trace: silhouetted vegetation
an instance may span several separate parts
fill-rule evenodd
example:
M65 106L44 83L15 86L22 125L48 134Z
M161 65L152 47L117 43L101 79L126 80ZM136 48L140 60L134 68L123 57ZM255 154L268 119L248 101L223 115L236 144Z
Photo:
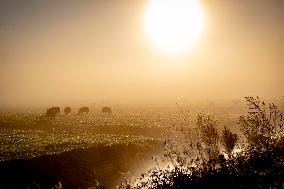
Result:
M218 145L219 139L219 135L218 131L216 127L217 122L214 117L213 115L198 114L196 120L197 118L197 128L200 134L201 142L202 140L204 150L206 151L209 158L210 159L216 159L217 156L218 158L219 152Z
M233 134L227 127L224 127L224 129L222 133L221 140L223 146L226 152L229 156L231 156L232 152L235 147L237 143L238 138L237 134Z
M221 136L221 142L228 156L226 156L220 152L218 146L219 134L216 126L217 122L212 115L199 114L196 119L196 126L183 128L179 129L178 135L183 134L190 141L181 144L177 141L167 140L164 145L165 149L165 154L162 163L157 163L157 167L153 168L146 174L142 174L141 178L133 183L126 181L120 185L121 188L151 188L155 189L184 188L280 188L284 188L284 154L283 131L283 123L282 114L277 108L276 104L268 104L268 106L257 97L246 97L249 109L247 114L240 116L239 122L245 141L243 144L244 148L234 153L233 152L238 140L238 136L225 127ZM198 132L200 138L195 139Z
M283 144L283 136L284 132L283 123L283 118L282 114L274 103L268 104L268 107L265 102L260 100L259 97L254 98L252 97L245 97L250 111L245 115L241 116L239 120L239 124L244 135L250 147L255 148L259 150L268 150Z

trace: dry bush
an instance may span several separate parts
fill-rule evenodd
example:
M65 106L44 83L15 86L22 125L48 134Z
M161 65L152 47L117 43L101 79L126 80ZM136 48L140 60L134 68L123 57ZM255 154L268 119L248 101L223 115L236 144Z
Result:
M275 147L280 144L281 139L282 139L284 134L283 125L283 120L282 113L278 109L276 105L272 103L267 105L265 102L260 100L259 97L245 97L246 100L249 107L249 111L246 115L240 116L238 124L241 126L241 130L245 137L248 143L251 147L255 147L262 150L267 150L268 148Z
M198 114L196 124L199 131L199 134L202 142L206 151L207 151L209 159L215 159L218 157L219 153L218 143L219 139L219 135L218 131L216 127L217 122L214 116L215 115L212 115Z
M233 134L230 130L225 127L224 128L224 129L221 136L221 142L227 154L230 156L237 143L238 139L238 138L237 134Z
M241 153L236 154L236 156L230 156L226 159L223 154L217 158L219 151L218 147L219 135L216 126L217 123L213 115L198 114L195 126L190 124L189 114L182 112L180 116L184 116L177 131L177 138L181 141L188 141L182 145L171 140L167 140L164 145L166 151L164 156L171 164L165 168L159 167L156 169L152 169L145 175L143 174L141 178L132 186L128 184L123 185L119 188L136 189L164 189L187 188L216 188L225 189L229 188L233 189L242 188L283 188L284 178L284 169L283 129L282 115L274 104L270 104L267 110L264 102L260 102L259 98L248 97L247 100L250 107L249 113L240 117L240 123L243 133L251 146L261 146L268 145L265 149L255 148L250 148L250 146L246 146ZM237 142L238 137L225 127L221 136L221 141L228 154L231 154ZM181 146L186 146L192 151L183 151ZM204 157L204 151L208 150L209 159ZM194 151L198 152L198 156ZM188 140L181 140L183 138Z

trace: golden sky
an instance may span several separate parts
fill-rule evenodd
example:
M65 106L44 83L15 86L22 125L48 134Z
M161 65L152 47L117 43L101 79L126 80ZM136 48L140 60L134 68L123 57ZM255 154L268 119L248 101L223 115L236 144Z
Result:
M263 97L281 97L284 93L284 1L280 0L215 0L199 0L204 16L204 28L198 42L187 52L181 56L171 57L156 51L145 34L143 26L143 18L148 1L144 0L74 1L37 1L5 0L0 2L0 106L13 105L49 105L77 103L88 104L95 102L107 102L113 104L141 105L145 104L158 105L169 105L181 99L225 99L240 98L250 95L257 95Z

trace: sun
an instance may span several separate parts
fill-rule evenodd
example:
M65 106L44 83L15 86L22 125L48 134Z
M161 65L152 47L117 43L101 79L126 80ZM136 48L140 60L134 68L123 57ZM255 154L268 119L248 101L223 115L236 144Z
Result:
M197 0L151 0L146 8L144 16L144 26L146 34L150 40L153 46L158 50L169 55L178 55L183 54L189 51L193 46L199 38L201 33L203 30L204 20L202 10L200 5Z

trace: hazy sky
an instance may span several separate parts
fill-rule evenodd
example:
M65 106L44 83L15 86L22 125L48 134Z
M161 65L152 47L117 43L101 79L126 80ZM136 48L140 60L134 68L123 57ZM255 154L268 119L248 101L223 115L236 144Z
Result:
M205 18L205 27L199 40L187 54L179 57L169 57L157 52L151 45L143 27L143 17L148 0L120 0L66 1L50 0L46 1L26 0L0 0L0 105L49 105L75 103L88 104L92 102L106 102L116 104L172 104L179 99L222 99L239 98L250 95L258 95L264 97L280 97L284 95L284 0L200 0Z

